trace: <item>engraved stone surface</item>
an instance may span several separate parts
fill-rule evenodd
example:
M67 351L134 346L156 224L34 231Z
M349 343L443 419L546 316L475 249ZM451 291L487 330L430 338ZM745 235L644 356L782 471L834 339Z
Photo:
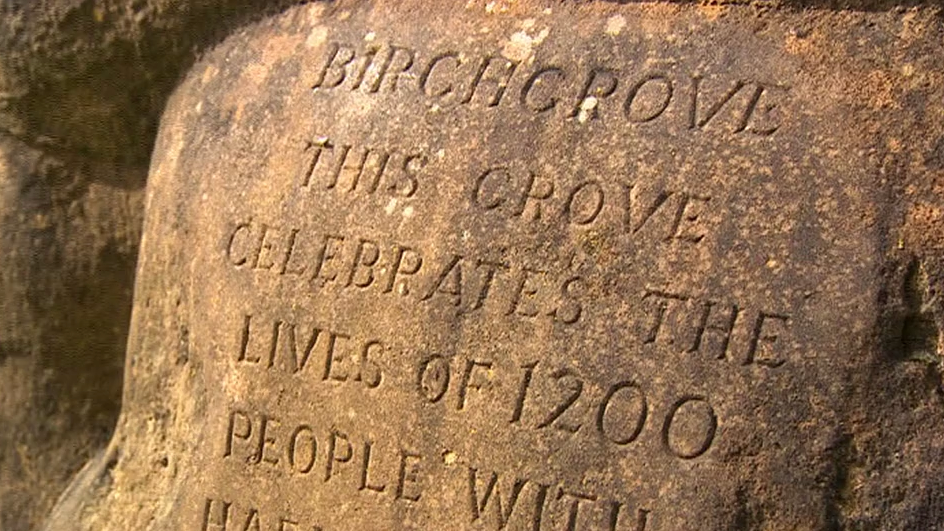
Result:
M925 262L903 259L909 241L892 198L911 173L926 172L929 162L909 162L940 135L940 124L915 129L940 113L938 23L918 12L798 12L660 5L408 1L396 3L343 2L300 6L234 35L196 66L171 101L154 154L132 329L124 415L109 454L79 478L51 523L80 522L88 529L260 530L463 529L655 531L749 529L925 529L944 522L933 494L941 485L939 347L930 316L919 334L902 323L902 313L929 283ZM927 340L929 362L913 361L906 338Z

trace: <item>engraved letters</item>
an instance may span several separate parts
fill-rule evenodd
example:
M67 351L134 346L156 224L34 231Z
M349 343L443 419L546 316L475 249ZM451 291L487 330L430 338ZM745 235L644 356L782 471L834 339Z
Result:
M729 360L745 365L756 365L768 368L778 368L787 361L777 351L776 344L780 334L786 330L790 322L788 315L760 310L750 311L736 304L694 297L662 290L647 289L642 297L644 317L642 335L644 345L656 343L674 345L689 353L704 353L719 360Z
M203 531L320 531L341 528L438 528L549 531L667 531L675 521L662 500L680 501L689 482L737 457L733 441L752 427L731 402L752 400L789 381L807 343L800 287L779 289L791 276L764 264L764 257L792 257L812 224L758 230L763 196L739 170L762 173L779 199L782 183L799 183L804 165L790 165L779 149L792 133L791 89L746 68L756 63L667 57L659 46L636 58L643 48L613 33L594 56L536 42L522 55L490 48L497 34L437 39L427 50L345 30L348 14L341 5L336 27L319 27L306 42L316 55L300 65L305 92L285 99L307 108L306 123L279 123L287 153L272 151L261 182L249 181L245 200L227 197L212 219L224 220L206 237L213 247L206 265L229 273L222 284L231 303L222 330L197 330L193 337L213 336L212 369L225 378L225 394L207 401L218 416L205 433L211 449L206 459L219 477L251 480L275 491L270 500L236 499L226 489L192 503L193 525ZM320 523L285 511L317 506ZM732 269L728 248L751 256ZM701 156L714 149L725 159Z
M324 48L311 87L316 93L344 90L370 95L389 93L414 94L427 104L442 108L473 106L488 110L503 107L513 107L535 117L552 117L581 124L601 119L617 127L640 127L658 123L680 130L769 137L780 129L779 108L788 90L778 84L744 78L706 79L703 75L640 70L610 66L580 67L575 65L547 64L536 61L525 64L490 53L470 53L457 50L423 51L393 44L357 46L331 41Z
M389 196L407 198L415 195L420 185L418 174L428 163L428 156L418 152L406 154L395 150L336 143L327 137L317 136L305 143L301 168L300 188L305 191L314 188L350 193L361 193L371 196L381 190Z
M416 371L416 391L420 400L463 411L472 403L476 409L488 408L488 416L508 414L509 424L525 429L558 432L568 437L579 434L601 439L617 447L627 447L635 443L646 429L661 430L661 444L665 452L681 459L693 459L706 453L713 446L719 421L714 408L705 396L685 395L671 403L651 404L645 383L631 376L603 385L595 383L571 368L548 368L540 360L523 364L516 369L487 358L456 358L451 360L438 354L423 356ZM509 395L501 390L510 388L518 389L514 395Z
M308 478L317 485L338 484L365 495L389 497L393 501L404 503L416 503L422 498L425 487L426 459L416 452L389 442L384 444L366 437L359 437L334 427L326 428L303 422L290 422L266 413L234 408L229 411L222 459L250 467L261 467L294 476Z
M634 516L622 502L572 488L563 484L551 485L525 478L504 477L498 473L468 466L468 492L471 521L492 529L525 529L536 531L547 528L545 524L555 529L570 531L597 529L608 531L646 531L650 512L642 508L636 509Z
M489 529L510 529L584 531L599 529L609 531L646 531L651 515L650 510L626 503L623 492L603 494L558 481L545 481L488 470L456 460L455 454L447 450L441 458L405 449L401 443L374 440L336 428L316 428L305 422L288 422L263 412L234 408L229 411L222 459L233 466L253 469L261 467L310 482L308 489L328 489L345 492L347 496L410 506L425 502L428 484L437 477L452 476L456 481L446 481L462 491L454 495L468 499L468 522ZM258 530L287 531L322 531L322 527L299 523L300 519L275 516L252 507L238 507L233 502L207 498L202 513L201 531Z
M713 228L704 215L711 204L711 197L697 192L679 190L651 189L627 180L606 181L590 178L571 184L565 184L561 179L512 166L496 166L483 171L475 179L470 202L474 210L528 223L562 223L566 226L596 228L606 225L623 234L665 242L673 241L692 244L700 243Z
M234 224L226 238L226 259L237 269L272 273L305 281L312 290L323 289L358 291L386 297L402 297L423 304L435 304L453 308L460 314L485 310L522 319L546 318L567 325L579 322L583 312L583 305L579 298L582 291L582 278L568 271L550 271L508 261L458 254L435 255L413 246L391 241L380 241L348 235L311 232L299 228L279 227L260 222L247 221Z
M324 531L321 526L304 523L300 520L280 515L273 514L265 509L261 510L254 507L220 499L206 498L203 510L200 531Z
M252 315L244 315L240 337L237 361L241 364L294 374L305 372L310 363L318 365L308 371L318 373L322 381L360 383L371 389L380 386L383 378L382 370L375 361L387 348L380 340L356 338L348 334L314 326L305 326L282 320L275 320L262 323Z

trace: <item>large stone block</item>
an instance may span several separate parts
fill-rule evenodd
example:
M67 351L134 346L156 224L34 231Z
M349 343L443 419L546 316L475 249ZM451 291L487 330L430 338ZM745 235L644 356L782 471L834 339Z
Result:
M533 2L343 2L298 6L234 35L191 70L164 115L151 169L121 421L108 453L87 466L50 520L49 529L247 530L460 529L675 531L691 529L930 529L941 525L941 398L938 279L940 246L941 26L929 9L878 11L802 11L684 5Z

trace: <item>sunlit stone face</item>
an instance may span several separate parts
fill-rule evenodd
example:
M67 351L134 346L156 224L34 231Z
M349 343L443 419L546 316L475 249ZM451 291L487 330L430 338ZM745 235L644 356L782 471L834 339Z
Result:
M168 248L178 259L185 311L180 353L194 383L180 405L189 453L175 461L173 517L181 530L402 530L657 531L740 529L761 518L772 529L828 529L834 514L835 457L842 440L849 375L868 367L875 354L864 340L877 317L879 239L873 195L878 173L859 131L841 124L849 103L828 84L849 75L837 69L827 79L796 51L787 18L760 27L743 14L715 20L710 11L674 6L401 3L387 6L345 2L301 6L235 35L204 59L171 102L153 167L149 206L137 319L145 319L144 298L161 296L147 278Z

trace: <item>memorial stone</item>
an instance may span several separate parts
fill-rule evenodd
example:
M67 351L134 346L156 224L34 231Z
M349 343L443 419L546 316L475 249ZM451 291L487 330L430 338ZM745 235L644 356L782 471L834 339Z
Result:
M48 529L241 531L456 530L602 531L932 529L944 525L940 310L942 88L940 19L932 9L850 10L526 1L377 2L343 1L301 5L233 34L192 69L167 106L151 166L121 422L108 451L80 474L50 519Z

